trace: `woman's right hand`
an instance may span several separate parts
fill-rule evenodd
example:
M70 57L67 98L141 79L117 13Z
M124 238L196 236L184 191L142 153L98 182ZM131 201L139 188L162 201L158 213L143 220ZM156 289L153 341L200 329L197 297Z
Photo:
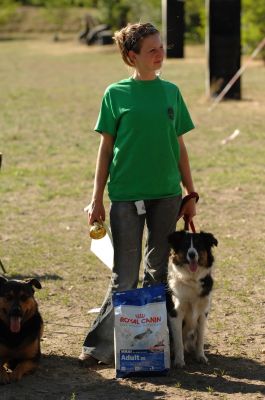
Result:
M105 221L105 209L103 203L103 201L96 200L92 200L85 210L87 211L88 217L88 224L91 225L96 221L100 222Z
M109 173L109 166L111 162L113 155L114 136L106 133L102 133L101 138L97 161L95 176L94 188L93 190L92 199L90 203L85 209L88 213L88 224L92 225L94 221L98 221L100 223L105 220L105 209L103 203L103 196L104 190L107 180Z

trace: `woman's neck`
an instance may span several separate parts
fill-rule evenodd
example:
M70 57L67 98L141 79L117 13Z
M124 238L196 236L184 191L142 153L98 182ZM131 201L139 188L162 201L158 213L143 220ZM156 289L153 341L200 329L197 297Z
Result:
M133 74L133 79L138 80L154 80L156 79L158 75L157 75L156 71L146 72L141 72L137 70L135 70Z

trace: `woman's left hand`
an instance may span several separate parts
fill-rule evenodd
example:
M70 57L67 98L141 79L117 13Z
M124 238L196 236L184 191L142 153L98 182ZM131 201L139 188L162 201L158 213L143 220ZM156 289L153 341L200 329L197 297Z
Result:
M182 208L178 218L179 219L185 215L185 219L187 219L188 224L193 218L196 214L196 200L195 198L191 198L186 202Z

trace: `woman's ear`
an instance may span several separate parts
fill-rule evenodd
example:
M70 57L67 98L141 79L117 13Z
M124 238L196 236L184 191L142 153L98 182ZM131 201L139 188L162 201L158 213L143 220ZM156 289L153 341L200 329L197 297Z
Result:
M136 53L132 50L131 49L128 53L129 58L133 65L135 63L136 55Z

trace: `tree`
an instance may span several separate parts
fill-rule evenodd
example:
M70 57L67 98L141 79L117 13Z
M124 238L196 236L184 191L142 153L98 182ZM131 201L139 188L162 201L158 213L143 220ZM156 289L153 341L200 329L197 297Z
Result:
M127 22L150 21L159 26L161 23L161 0L146 0L148 1L136 0L133 1L129 0L98 0L98 7L101 12L103 22L108 24L115 29L119 29L127 24Z
M64 24L69 12L69 7L73 6L71 0L46 0L45 2L46 12L45 14L47 19L52 23L54 24L54 41L58 41L59 39L59 35L61 32L63 28ZM38 0L32 0L35 1L40 1Z
M8 22L15 12L18 5L18 3L14 0L0 0L0 24L4 24L7 22Z
M242 25L242 36L243 48L244 52L251 52L265 36L265 0L255 0L255 2L252 0L243 0ZM263 58L265 58L265 52L263 48Z
M205 39L206 12L205 6L205 2L200 0L189 0L185 2L185 15L186 33L186 37L188 41L195 42L203 42Z

